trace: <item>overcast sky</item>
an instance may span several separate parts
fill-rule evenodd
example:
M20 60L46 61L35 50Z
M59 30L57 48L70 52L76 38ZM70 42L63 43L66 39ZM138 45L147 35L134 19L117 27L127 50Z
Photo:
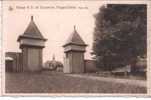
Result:
M27 27L30 21L30 16L32 15L34 16L34 20L40 31L44 37L48 39L45 44L46 46L43 50L43 61L51 60L54 53L56 60L58 60L63 61L64 51L62 46L73 31L73 28L75 24L76 26L77 31L82 38L88 46L86 50L85 57L87 59L91 59L90 51L91 53L92 51L93 32L95 25L95 21L94 14L98 13L100 7L106 3L99 1L77 1L79 2L73 1L62 1L64 2L56 1L42 1L44 2L36 1L20 1L22 2L16 1L7 1L3 2L3 31L5 51L20 52L19 45L19 43L17 43L17 39L19 35L23 34L23 33ZM32 7L36 8L37 9L27 9L27 6ZM64 9L60 9L63 7L68 7ZM82 7L84 9L79 9ZM39 10L38 8L35 7L39 7Z

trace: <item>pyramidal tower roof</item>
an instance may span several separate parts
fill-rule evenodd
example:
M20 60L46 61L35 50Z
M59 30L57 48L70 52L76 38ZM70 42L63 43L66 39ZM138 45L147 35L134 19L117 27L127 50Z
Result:
M41 33L38 28L34 21L33 16L31 16L31 20L28 26L24 32L23 35L19 36L18 40L19 42L20 38L28 38L37 39L46 40Z
M66 42L64 46L68 45L68 44L81 45L86 46L85 42L83 40L76 30L76 26L74 26L74 31L73 32L69 37Z

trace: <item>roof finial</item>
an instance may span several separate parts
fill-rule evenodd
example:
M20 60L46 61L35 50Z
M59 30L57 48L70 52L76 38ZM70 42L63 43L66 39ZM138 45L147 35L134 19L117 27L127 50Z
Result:
M74 31L76 31L76 25L74 25Z
M74 30L76 30L76 25L74 25Z
M31 16L31 20L33 20L33 16Z
M55 55L53 53L53 58L51 59L55 60Z

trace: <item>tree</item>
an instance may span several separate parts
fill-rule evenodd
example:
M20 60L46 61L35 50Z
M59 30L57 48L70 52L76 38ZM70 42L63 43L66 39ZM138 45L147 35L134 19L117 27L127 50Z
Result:
M134 4L110 4L106 6L102 6L99 10L99 14L98 12L95 16L95 20L96 18L95 25L93 43L93 53L95 56L96 61L97 59L97 66L104 70L111 70L117 67L122 67L128 64L135 64L136 62L137 56L141 56L146 55L147 51L146 49L147 43L147 30L146 5L138 4L132 5Z

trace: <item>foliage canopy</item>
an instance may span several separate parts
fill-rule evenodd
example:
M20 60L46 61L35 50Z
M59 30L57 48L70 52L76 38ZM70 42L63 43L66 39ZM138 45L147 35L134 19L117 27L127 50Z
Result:
M133 64L135 63L138 56L142 56L146 55L147 51L146 49L147 43L147 18L146 5L139 4L135 5L131 4L109 4L106 6L102 6L99 10L99 11L95 16L96 21L95 23L96 25L94 30L93 45L93 53L95 56L96 61L97 59L97 66L104 70L111 70L117 67L121 67L126 65L129 64Z

